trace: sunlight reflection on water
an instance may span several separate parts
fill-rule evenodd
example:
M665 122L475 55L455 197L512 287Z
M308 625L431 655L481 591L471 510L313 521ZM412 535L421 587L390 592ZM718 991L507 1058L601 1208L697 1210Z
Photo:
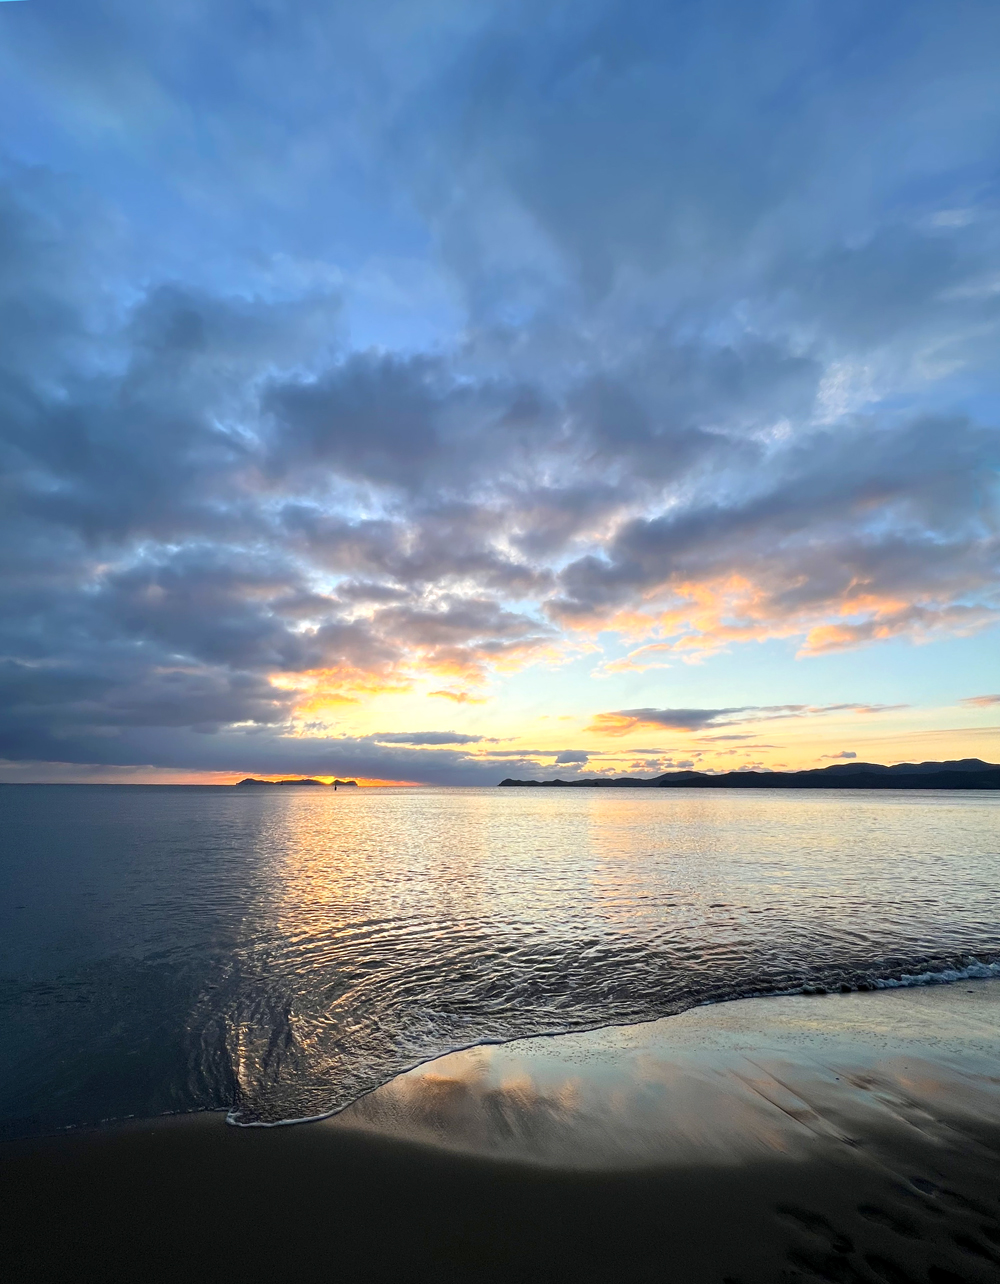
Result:
M850 984L997 955L1000 939L996 902L998 801L995 795L690 791L608 792L464 789L273 790L10 787L2 792L4 831L2 999L16 1047L2 1058L12 1087L0 1104L14 1128L114 1114L235 1105L243 1122L299 1118L334 1110L421 1060L469 1043L651 1019L712 999L801 986Z

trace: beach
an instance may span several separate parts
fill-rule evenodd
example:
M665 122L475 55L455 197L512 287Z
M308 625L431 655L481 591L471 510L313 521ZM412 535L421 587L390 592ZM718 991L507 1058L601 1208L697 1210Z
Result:
M1000 982L988 980L845 995L775 997L706 1006L652 1023L468 1049L416 1067L327 1121L275 1128L227 1127L219 1113L181 1115L6 1142L1 1153L5 1275L18 1280L196 1279L523 1280L777 1281L813 1280L941 1283L1000 1280Z
M1000 1284L1000 1L389 0L0 1L0 993L0 1284Z

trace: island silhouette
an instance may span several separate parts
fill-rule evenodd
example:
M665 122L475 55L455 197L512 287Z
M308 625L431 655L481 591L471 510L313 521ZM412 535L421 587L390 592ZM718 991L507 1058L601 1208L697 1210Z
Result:
M317 786L327 788L331 785L335 788L339 786L357 787L357 781L336 779L328 784L323 781L313 778L288 779L280 780L271 780L248 777L238 782L236 787L271 786Z
M896 764L891 766L854 762L792 772L779 772L743 770L717 774L688 770L670 772L651 778L619 777L603 777L574 780L520 780L508 778L501 781L499 786L603 788L660 788L683 787L719 788L928 789L1000 789L1000 765L973 758L953 761Z

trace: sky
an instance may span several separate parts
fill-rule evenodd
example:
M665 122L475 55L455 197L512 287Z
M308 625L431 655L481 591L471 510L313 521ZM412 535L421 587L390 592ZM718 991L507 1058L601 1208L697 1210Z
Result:
M1000 81L1000 7L994 1L746 0L366 0L23 0L0 11L0 780L229 781L248 774L492 786L503 778L818 767L837 761L1000 760Z

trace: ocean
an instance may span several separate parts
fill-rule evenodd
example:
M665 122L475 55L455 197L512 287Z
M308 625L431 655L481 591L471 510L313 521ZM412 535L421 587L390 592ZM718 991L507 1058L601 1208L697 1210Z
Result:
M504 790L471 788L257 789L185 786L0 786L0 1136L11 1137L131 1117L223 1108L237 1125L277 1124L332 1113L419 1062L471 1044L648 1021L705 1003L772 993L872 988L1000 974L1000 796L994 793Z

